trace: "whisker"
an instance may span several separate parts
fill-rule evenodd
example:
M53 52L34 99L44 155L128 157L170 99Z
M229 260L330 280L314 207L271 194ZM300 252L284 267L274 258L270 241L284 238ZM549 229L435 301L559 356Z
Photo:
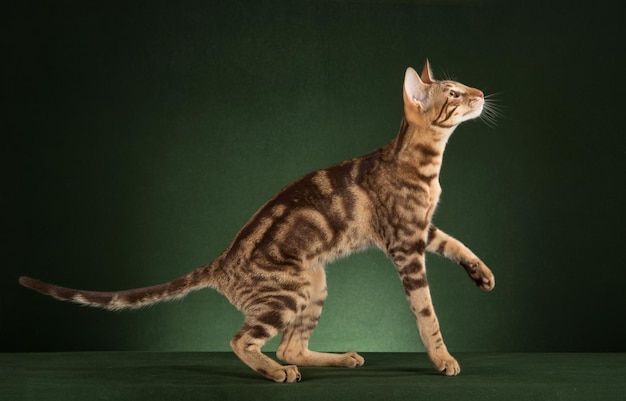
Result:
M442 74L443 80L456 81L455 76L448 71L449 70L445 70L441 72L443 73Z
M500 93L495 93L484 96L485 101L484 104L483 111L480 116L481 120L491 127L495 127L497 124L497 120L504 117L502 110L502 106L496 103L495 97Z
M498 96L502 94L499 92L495 92L497 93L493 93L485 95L485 98L489 98L490 99Z

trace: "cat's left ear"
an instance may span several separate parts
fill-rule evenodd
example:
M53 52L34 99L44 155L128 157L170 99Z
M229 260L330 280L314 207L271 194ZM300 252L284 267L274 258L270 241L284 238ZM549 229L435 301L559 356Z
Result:
M411 105L411 106L423 109L428 96L428 86L422 81L417 73L413 68L410 67L406 70L404 82L404 99L405 107Z

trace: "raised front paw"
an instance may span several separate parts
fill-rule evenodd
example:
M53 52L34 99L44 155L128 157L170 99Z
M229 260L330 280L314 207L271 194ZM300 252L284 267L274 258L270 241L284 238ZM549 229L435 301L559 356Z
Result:
M290 365L286 366L281 366L281 368L270 371L258 371L266 377L276 382L283 383L292 383L301 381L301 375L296 365Z
M456 359L451 356L448 352L443 353L439 353L429 356L433 364L438 371L447 376L457 376L460 372L460 366Z
M495 277L491 271L482 261L478 260L471 261L459 261L460 265L465 269L467 273L470 277L475 283L480 288L485 291L489 291L493 289L495 285Z

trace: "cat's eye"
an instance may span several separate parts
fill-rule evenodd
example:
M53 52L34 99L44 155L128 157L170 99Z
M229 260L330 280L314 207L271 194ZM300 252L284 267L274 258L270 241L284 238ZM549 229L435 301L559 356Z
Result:
M450 90L449 94L451 98L457 98L461 95L459 93L453 90Z

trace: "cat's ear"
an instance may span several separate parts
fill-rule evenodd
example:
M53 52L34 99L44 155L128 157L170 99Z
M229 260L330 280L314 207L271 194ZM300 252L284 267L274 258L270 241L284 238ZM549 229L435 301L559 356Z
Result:
M413 68L410 67L406 70L404 82L404 100L405 106L409 106L409 105L423 109L428 96L428 86L422 81L417 73Z
M427 84L432 84L434 81L432 73L428 59L426 59L421 75L421 81Z

